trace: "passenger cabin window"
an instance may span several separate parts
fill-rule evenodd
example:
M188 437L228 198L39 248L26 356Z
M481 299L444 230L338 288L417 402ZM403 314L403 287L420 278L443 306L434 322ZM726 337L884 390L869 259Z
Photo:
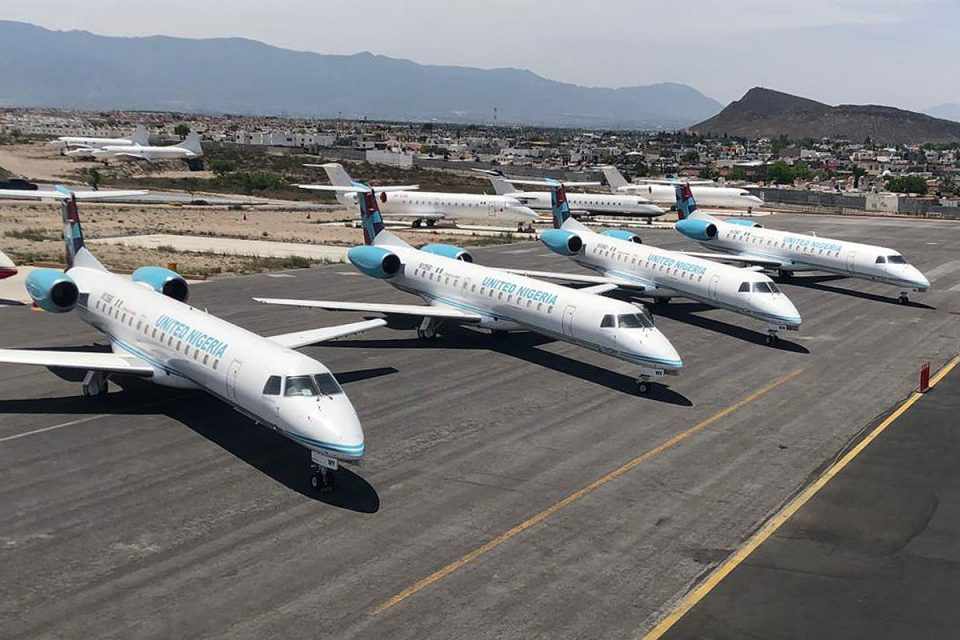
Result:
M263 391L263 395L279 396L281 392L281 376L270 376L266 382Z
M606 315L602 317L601 328L616 328L616 321L615 316L611 315Z
M749 282L743 282L740 286L738 291L741 292L750 292L751 287Z
M891 264L907 264L907 262L902 256L898 255L892 255L887 257L887 262Z
M291 397L297 396L302 397L310 397L318 395L318 392L312 377L308 375L296 376L287 377L284 396Z
M344 394L342 389L334 377L328 373L314 375L314 380L321 394L331 396L333 395Z

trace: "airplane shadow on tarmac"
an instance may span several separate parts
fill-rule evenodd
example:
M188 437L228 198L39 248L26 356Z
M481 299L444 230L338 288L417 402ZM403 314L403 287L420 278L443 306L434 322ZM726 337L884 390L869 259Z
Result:
M709 311L716 308L699 302L670 302L662 304L656 304L649 307L653 313L682 323L730 336L746 342L763 346L767 348L803 354L810 354L809 350L804 346L781 337L773 345L766 345L767 334L712 318L697 315L698 312Z
M317 493L311 490L309 483L309 453L302 446L232 410L218 399L201 391L184 391L160 388L138 378L110 378L123 391L112 391L107 398L83 398L78 391L76 396L19 400L0 400L0 414L147 415L161 414L170 417L279 483L309 499L340 508L363 513L376 513L380 507L379 494L365 479L343 464L336 473L336 488L328 493ZM395 373L393 367L333 373L344 384Z
M899 296L884 296L877 294L824 284L824 283L850 279L846 276L837 274L809 276L799 276L795 274L788 279L778 278L778 282L785 285L790 285L853 297L900 306ZM936 310L936 307L911 300L907 304L901 306L923 309Z
M694 405L688 398L664 385L653 382L650 391L642 395L637 394L636 378L558 354L541 350L536 347L555 342L554 339L531 332L510 333L503 337L496 337L484 332L454 325L446 328L440 338L430 341L412 337L389 339L350 339L333 341L323 344L325 348L414 349L453 349L494 351L512 357L623 393L668 404L689 407Z

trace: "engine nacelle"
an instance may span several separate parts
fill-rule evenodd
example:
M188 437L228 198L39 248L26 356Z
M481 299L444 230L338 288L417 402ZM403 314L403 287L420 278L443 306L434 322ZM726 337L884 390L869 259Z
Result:
M728 219L725 221L729 224L746 227L753 228L762 228L762 225L751 220L743 218L737 218L733 219Z
M46 311L56 313L63 313L71 311L76 305L79 297L79 291L75 282L64 272L54 269L43 268L34 270L28 275L25 285L28 293L36 305Z
M472 255L464 249L456 246L436 243L433 243L422 246L420 250L428 253L462 261L472 263L473 259Z
M639 244L642 244L642 240L639 235L627 230L617 229L607 230L602 232L602 235Z
M687 218L678 221L676 224L676 230L689 238L700 241L708 241L716 238L718 231L715 224L707 220L692 218Z
M541 233L540 238L543 243L554 252L566 256L578 255L583 248L584 244L581 238L577 234L561 229L549 229Z
M365 274L376 278L385 279L392 277L400 271L402 263L397 255L380 247L363 245L350 248L347 255L350 262L359 270Z
M134 282L146 284L157 292L181 302L186 302L189 295L189 288L185 279L174 271L159 266L148 266L139 268L131 275Z

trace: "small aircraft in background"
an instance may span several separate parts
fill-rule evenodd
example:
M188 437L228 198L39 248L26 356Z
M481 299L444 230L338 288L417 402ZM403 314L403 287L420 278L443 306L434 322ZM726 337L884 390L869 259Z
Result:
M54 191L30 192L34 198L59 200L63 219L67 270L35 269L27 276L26 289L37 307L50 313L65 313L76 310L82 320L109 338L111 353L54 350L0 349L0 363L74 370L83 373L82 395L106 397L111 376L132 376L166 387L204 390L257 423L265 425L306 448L311 453L311 485L317 489L331 489L338 460L358 460L365 454L364 434L354 408L327 366L294 350L385 325L382 319L263 337L187 304L188 282L176 272L157 266L140 267L129 278L109 272L85 246L77 206L78 200L100 200L142 194L146 192L73 192L61 187Z
M131 145L135 145L144 146L149 144L149 134L145 126L141 124L136 127L133 134L130 138L111 138L76 136L61 136L49 143L67 150L73 149L90 151L112 145L118 146Z
M617 168L611 165L606 165L598 168L603 172L612 193L630 193L646 198L655 203L671 206L675 203L674 189L678 182L674 180L646 180L641 184L629 184ZM695 196L703 206L744 210L749 212L764 205L764 201L746 189L694 183L691 187Z
M150 161L173 160L191 161L200 159L204 154L199 135L195 132L191 131L181 143L175 145L157 146L135 144L123 145L107 145L91 150L89 155L98 160L118 158L123 159L133 159Z

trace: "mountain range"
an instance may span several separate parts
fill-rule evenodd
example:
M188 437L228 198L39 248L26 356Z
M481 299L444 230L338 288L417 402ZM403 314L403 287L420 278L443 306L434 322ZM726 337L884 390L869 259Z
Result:
M925 113L931 116L938 118L960 122L960 104L956 103L945 103L926 109Z
M106 37L82 31L53 31L25 23L0 20L0 106L35 106L103 110L122 109L274 115L331 116L399 120L437 120L455 122L491 122L496 107L499 122L567 126L626 128L682 128L717 113L723 106L687 85L669 83L613 89L582 86L550 80L526 70L511 68L488 69L430 65L363 52L352 55L328 55L284 49L243 38L188 39L161 36L139 37Z
M858 142L870 138L877 142L896 144L931 142L960 142L960 123L887 106L867 105L846 105L832 106L812 100L764 88L757 87L748 91L741 99L730 104L715 116L692 127L695 132L717 135L725 134L750 138L786 136L793 139L806 138L844 138Z

